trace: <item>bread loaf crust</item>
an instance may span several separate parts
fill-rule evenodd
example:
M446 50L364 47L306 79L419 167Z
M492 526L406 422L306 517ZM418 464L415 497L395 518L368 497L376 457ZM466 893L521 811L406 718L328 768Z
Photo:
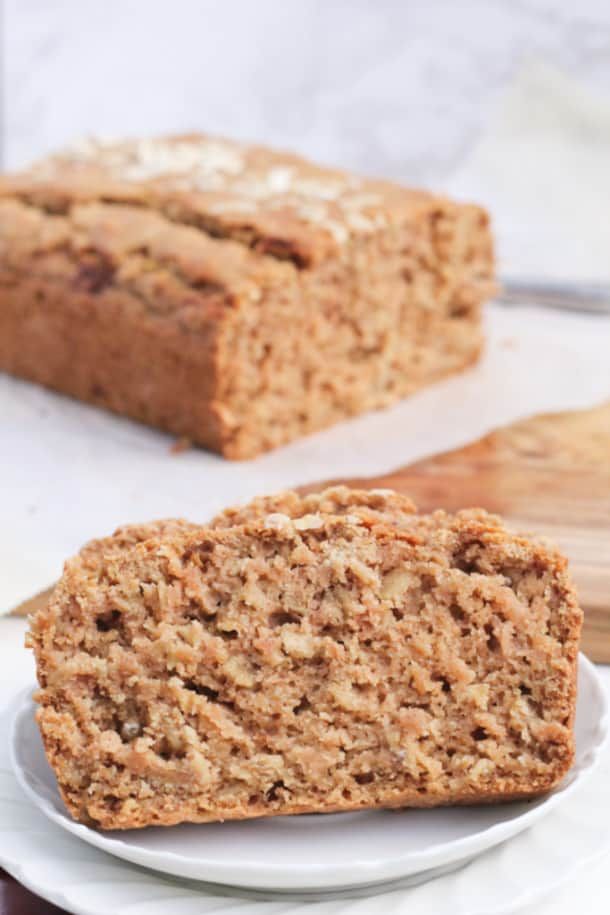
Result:
M21 175L0 177L0 369L155 426L236 459L247 458L362 411L387 405L438 378L462 369L477 359L481 347L480 308L493 289L493 255L487 214L477 207L316 166L291 155L199 136L84 146L46 160Z

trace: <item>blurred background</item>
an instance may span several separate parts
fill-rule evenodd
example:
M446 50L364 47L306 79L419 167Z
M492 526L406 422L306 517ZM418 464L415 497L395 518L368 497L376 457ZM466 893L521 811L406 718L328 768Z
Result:
M606 0L404 0L155 0L2 0L2 109L0 146L4 167L13 169L84 134L117 135L196 129L293 148L322 161L477 198L491 206L496 220L504 272L606 278L610 233L601 216L610 202L607 162L610 154L610 3ZM572 193L556 194L569 172ZM582 234L596 220L598 232ZM532 257L532 244L546 248Z
M136 133L196 128L293 147L320 159L413 182L435 183L449 175L485 129L503 93L527 61L542 59L595 91L610 96L610 2L604 0L375 0L103 0L4 0L4 161L11 168L70 140L77 133Z

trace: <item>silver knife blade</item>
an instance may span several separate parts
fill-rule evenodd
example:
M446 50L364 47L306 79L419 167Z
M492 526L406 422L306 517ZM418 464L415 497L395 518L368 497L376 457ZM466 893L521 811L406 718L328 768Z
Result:
M534 304L546 307L602 314L610 314L610 284L563 281L551 281L547 279L500 277L501 287L495 299L506 304Z

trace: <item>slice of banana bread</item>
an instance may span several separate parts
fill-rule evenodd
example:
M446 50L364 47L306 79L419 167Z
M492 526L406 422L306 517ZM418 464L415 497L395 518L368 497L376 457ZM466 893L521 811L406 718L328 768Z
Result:
M572 762L577 655L581 616L563 558L549 547L506 531L499 519L477 510L419 516L407 500L387 491L365 492L336 489L303 498L290 492L220 516L207 528L175 521L127 529L87 547L69 562L48 606L32 618L29 641L35 652L40 685L38 719L47 754L69 812L78 820L109 829L305 812L485 802L535 796L559 783Z
M246 458L357 413L389 404L422 386L465 367L477 358L481 347L481 304L493 291L493 257L488 217L482 208L317 166L291 155L200 135L151 140L86 143L39 163L22 174L0 177L0 369L172 432L232 458Z

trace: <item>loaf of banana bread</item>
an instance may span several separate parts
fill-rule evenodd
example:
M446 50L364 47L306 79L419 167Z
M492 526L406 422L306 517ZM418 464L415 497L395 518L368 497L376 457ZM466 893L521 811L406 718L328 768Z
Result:
M481 347L480 308L492 291L493 261L487 214L482 209L387 183L315 166L295 156L223 140L192 135L113 143L88 140L19 174L0 177L0 369L166 430L232 458L247 458L359 412L389 404L429 382L462 369L476 359Z
M390 492L336 489L302 498L293 492L256 501L244 509L226 512L206 527L170 521L121 529L112 537L93 542L68 563L49 604L32 618L29 640L35 652L40 685L38 719L46 751L68 810L79 821L110 829L295 813L496 801L535 796L554 787L568 771L572 760L577 656L581 617L564 559L551 548L508 532L498 519L476 510L419 516L407 499Z

